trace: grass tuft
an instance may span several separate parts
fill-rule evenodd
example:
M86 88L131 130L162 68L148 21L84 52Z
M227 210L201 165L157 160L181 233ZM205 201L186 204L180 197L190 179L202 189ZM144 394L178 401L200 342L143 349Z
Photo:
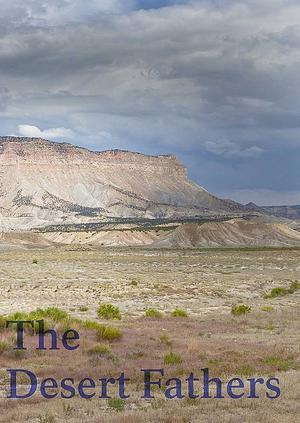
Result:
M107 320L111 320L115 319L117 320L121 320L121 315L120 311L118 307L111 304L101 304L98 309L97 312L99 318L103 318Z
M250 312L251 311L251 307L247 305L243 304L239 304L241 305L236 305L232 306L231 311L231 313L235 316L245 315L245 314Z
M186 311L182 309L178 308L177 308L170 314L174 317L181 317L185 318L189 316L188 315Z
M106 340L111 341L118 340L122 338L122 332L120 329L110 326L102 325L101 324L97 330L97 336L98 340Z
M160 311L154 308L150 308L146 310L145 315L146 317L155 318L161 318L163 317L163 313Z
M125 406L125 401L123 399L119 398L109 398L108 400L108 404L109 408L110 408L117 412L122 412L124 410Z
M109 346L104 344L97 344L88 350L88 354L93 355L101 356L106 356L111 354L111 350Z
M182 363L182 359L180 355L176 353L172 352L168 352L164 357L164 364L167 365L181 364Z

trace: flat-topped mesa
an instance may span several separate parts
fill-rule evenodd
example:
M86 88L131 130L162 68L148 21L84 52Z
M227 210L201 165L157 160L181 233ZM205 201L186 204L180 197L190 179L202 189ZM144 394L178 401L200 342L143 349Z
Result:
M60 143L47 140L40 138L34 138L7 136L0 138L0 160L16 163L24 162L29 163L37 162L41 165L49 165L50 160L59 163L65 163L71 160L73 164L90 165L105 164L123 164L128 165L133 164L139 166L150 166L167 168L169 167L186 176L186 169L178 160L175 155L150 155L118 149L101 151L94 151L64 142Z
M120 150L93 151L66 143L59 143L36 138L0 137L0 228L9 229L26 229L58 224L77 224L101 221L110 218L144 218L151 219L192 217L201 215L221 215L234 212L243 212L243 206L219 199L188 179L185 167L172 155L151 156L139 153Z

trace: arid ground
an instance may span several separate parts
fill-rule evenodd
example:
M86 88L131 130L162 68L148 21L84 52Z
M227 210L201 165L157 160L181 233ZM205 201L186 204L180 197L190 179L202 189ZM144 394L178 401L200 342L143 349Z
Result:
M27 333L26 340L28 348L25 352L14 352L15 334L0 324L0 344L1 422L53 423L58 422L185 422L296 422L300 414L299 398L300 390L300 289L291 289L300 279L300 249L198 249L96 248L85 246L63 246L37 250L33 249L0 251L0 312L3 321L16 312L28 313L38 308L57 307L69 314L53 320L50 325L62 333L65 329L74 328L81 334L80 347L75 351L36 351L36 337ZM237 375L244 380L253 377L279 377L281 396L273 400L268 399L262 386L258 399L232 399L225 395L225 399L164 399L163 390L154 389L155 400L140 399L142 392L141 368L165 368L166 378L176 376L185 379L192 372L201 377L201 368L209 368L210 374L225 381ZM39 378L53 377L58 381L65 377L71 377L78 381L86 377L96 380L106 376L115 377L123 371L131 378L128 390L131 396L124 403L116 399L117 394L112 386L110 401L95 397L89 400L76 398L70 400L56 399L46 400L37 394L30 400L6 400L8 381L7 368L23 368L35 372ZM119 307L122 319L106 321L97 317L97 308L105 302ZM105 324L121 330L119 339L100 338L98 325ZM251 307L250 312L237 316L232 314L232 306L240 304ZM145 313L150 307L163 314L148 318ZM188 315L176 317L171 314L177 307ZM19 386L26 385L27 380L19 380ZM279 287L283 288L271 295L271 290Z

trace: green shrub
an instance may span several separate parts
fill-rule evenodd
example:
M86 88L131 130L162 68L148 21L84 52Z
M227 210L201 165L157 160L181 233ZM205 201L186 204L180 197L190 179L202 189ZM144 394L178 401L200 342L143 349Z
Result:
M114 410L118 412L120 412L124 410L125 406L125 401L123 399L119 398L109 398L108 401L108 406Z
M122 331L119 329L111 326L101 325L100 326L97 330L97 337L100 341L101 339L111 341L120 339L122 336Z
M93 355L104 356L109 355L111 354L111 350L109 346L104 344L97 344L88 350L88 354Z
M35 257L32 261L32 264L38 264L38 261Z
M130 284L133 286L137 286L138 285L138 281L134 279L133 279Z
M150 308L146 310L145 315L146 317L155 318L162 318L163 314L162 312L154 308Z
M69 318L69 317L68 313L58 308L54 307L49 307L45 309L38 309L34 312L30 313L29 315L34 319L48 318L55 322L59 322Z
M284 296L288 294L289 293L287 289L282 287L276 287L272 289L270 293L265 296L265 298L275 298L280 296Z
M44 327L46 331L58 323L58 331L65 331L69 329L74 329L74 324L78 323L80 320L71 317L68 313L58 308L54 307L49 307L45 309L39 308L33 311L29 312L16 312L13 314L8 316L6 320L44 320ZM35 321L34 328L35 333L37 333L39 328L39 324ZM26 325L25 330L29 332L29 333L33 331L30 325Z
M121 315L120 311L118 307L111 304L104 304L100 305L97 311L98 316L101 318L107 319L108 320L115 319L119 320L121 319Z
M7 317L7 320L16 320L14 321L21 320L28 320L28 313L22 312L16 312L12 314Z
M292 294L299 289L300 289L300 283L296 280L294 281L292 281L289 288L287 289L283 287L276 287L271 290L270 293L265 295L264 298L268 299L271 298L275 298L285 296L289 294Z
M186 311L182 309L178 308L177 308L171 313L173 317L182 317L186 318L188 316Z
M180 364L182 363L182 359L180 355L173 352L169 352L171 353L167 353L164 357L164 364L167 365Z
M232 306L231 311L231 312L234 316L238 316L243 315L250 312L251 311L251 307L247 305L243 304L239 304L241 305L236 305Z

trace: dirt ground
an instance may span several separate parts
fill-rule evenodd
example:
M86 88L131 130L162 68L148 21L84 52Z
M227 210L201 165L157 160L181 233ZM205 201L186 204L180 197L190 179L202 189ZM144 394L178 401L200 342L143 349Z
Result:
M0 421L43 423L64 422L179 422L296 422L299 415L300 373L299 347L300 343L300 290L274 298L265 298L272 289L278 287L288 289L293 281L300 280L300 249L226 249L196 250L133 248L101 248L67 246L55 248L5 251L0 251L0 315L6 316L14 312L28 312L38 308L57 307L69 313L72 318L107 323L97 317L97 307L102 303L110 303L120 308L122 320L108 322L124 333L120 340L102 342L110 352L99 355L90 352L98 341L94 331L80 327L81 345L75 352L61 351L35 352L34 337L30 336L28 351L18 357L13 351L14 332L1 329L0 334L0 377L1 395L0 404L4 411L0 417ZM180 376L184 379L193 371L199 374L202 368L208 367L212 375L226 380L237 375L243 378L275 376L279 378L282 394L278 399L270 400L262 393L258 399L188 399L165 400L163 393L159 389L154 400L141 400L141 369L146 367L165 368L168 377ZM38 377L74 377L75 381L88 376L96 379L104 375L116 375L123 371L130 376L130 397L123 405L100 399L45 400L37 396L30 400L8 401L5 394L8 384L6 368L22 368L36 371ZM251 311L244 316L232 316L231 306L242 303L251 307ZM146 317L145 311L151 307L163 312L159 319ZM172 311L177 307L186 311L188 317L172 317ZM179 357L176 363L169 364L164 360L171 351ZM11 347L1 349L2 343Z

